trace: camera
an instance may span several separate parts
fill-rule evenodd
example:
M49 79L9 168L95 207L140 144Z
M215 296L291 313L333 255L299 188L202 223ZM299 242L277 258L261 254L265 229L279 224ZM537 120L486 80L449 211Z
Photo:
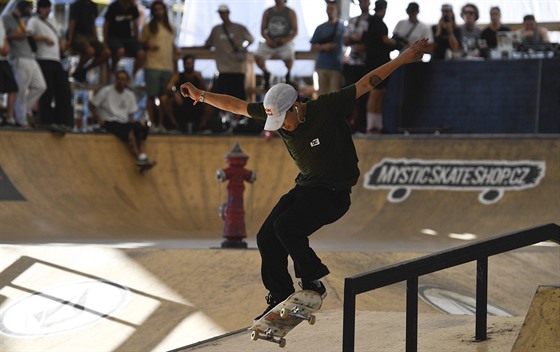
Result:
M401 50L408 44L408 40L405 38L397 34L392 35L392 39L396 41L396 44L394 48L395 49L400 51Z
M444 15L443 17L443 21L447 23L450 22L450 19L448 15Z

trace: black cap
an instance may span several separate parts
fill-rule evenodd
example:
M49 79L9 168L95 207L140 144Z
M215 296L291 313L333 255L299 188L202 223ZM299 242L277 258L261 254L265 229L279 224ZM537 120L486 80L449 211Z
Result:
M375 2L375 6L374 11L382 10L387 8L387 2L384 0L379 0Z
M50 0L38 0L37 3L37 8L40 8L51 7L52 5Z
M20 0L17 4L17 9L21 11L26 9L28 8L32 8L33 6L33 4L32 3L25 0Z
M419 7L418 3L414 2L410 2L406 10L407 13L415 12L418 13L419 11Z

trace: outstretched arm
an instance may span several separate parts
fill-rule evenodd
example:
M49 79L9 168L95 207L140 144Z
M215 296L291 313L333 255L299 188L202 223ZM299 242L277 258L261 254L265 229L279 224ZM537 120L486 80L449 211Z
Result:
M430 46L426 37L415 42L404 51L396 58L377 68L371 71L360 79L355 85L356 87L356 98L358 98L372 90L377 85L386 78L399 67L406 64L415 62L421 59L424 53L429 51Z
M185 97L189 97L196 102L200 101L211 105L221 110L232 112L234 114L247 116L248 114L247 109L248 103L245 101L229 95L213 93L196 88L192 83L188 82L180 86L181 94Z

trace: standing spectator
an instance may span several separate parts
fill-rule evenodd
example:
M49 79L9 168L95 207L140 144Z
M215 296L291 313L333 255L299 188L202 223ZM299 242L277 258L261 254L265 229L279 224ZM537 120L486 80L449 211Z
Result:
M191 133L197 130L200 122L205 104L197 104L193 106L191 99L183 97L180 93L180 86L185 83L189 82L199 89L203 90L207 90L206 84L200 71L195 70L195 58L191 55L185 55L182 60L184 70L177 75L176 76L174 95L174 111L178 120L180 130L184 133Z
M145 57L145 53L140 44L138 39L139 21L139 12L134 0L117 0L109 5L105 16L105 20L103 28L104 40L108 44L112 54L112 72L116 70L119 60L125 56L131 57L135 58L132 73L133 80L139 69L143 67Z
M212 86L212 92L231 95L243 100L247 99L245 84L247 66L246 47L255 40L246 27L240 24L232 22L229 17L230 11L227 5L220 5L218 9L218 13L222 21L222 25L216 25L212 30L204 45L206 49L215 48L214 54L219 74ZM206 105L203 120L199 128L205 129L210 117L215 110L212 106ZM235 124L238 120L238 116L234 116L231 122Z
M134 114L137 109L137 103L134 94L127 87L129 80L129 75L125 70L120 70L115 73L115 84L108 85L99 90L94 97L89 103L89 108L92 116L99 121L102 128L115 135L129 146L131 152L135 158L135 164L143 169L151 168L156 163L149 160L146 153L146 142L149 132L149 128L145 120L135 121Z
M27 21L31 14L32 10L32 3L23 0L19 0L12 14L5 15L3 18L5 28L10 45L10 59L17 83L18 91L15 107L15 116L17 123L23 127L29 127L29 121L33 119L32 108L39 98L45 91L47 87L39 65L35 59L33 51L28 38L27 28ZM39 121L33 121L37 125Z
M469 52L477 48L477 44L481 34L481 30L476 26L476 22L479 18L479 11L476 5L468 3L462 7L461 12L461 17L464 21L464 23L461 27L461 36L463 43L463 49Z
M456 25L455 16L451 5L447 4L443 4L441 10L442 15L438 23L432 27L432 31L434 34L434 48L432 56L432 60L441 60L446 59L446 53L449 51L452 53L461 50L461 29ZM451 59L448 56L447 59Z
M501 12L499 7L495 6L490 8L490 18L491 22L481 33L480 38L485 40L488 48L497 48L497 32L504 31L511 31L511 28L503 25L501 22Z
M172 90L176 78L172 77L177 73L177 64L175 58L176 53L175 40L175 31L169 21L167 9L162 0L155 0L151 6L151 13L152 19L143 27L141 37L141 42L146 51L146 57L144 74L145 78L147 98L147 111L154 131L160 130L165 133L164 119L168 118L176 130L178 126L173 113L171 97L172 97ZM159 107L155 102L156 98L159 99Z
M534 15L526 15L523 19L523 27L520 31L521 36L521 40L523 44L531 44L536 43L549 42L548 32L547 28L537 25Z
M396 41L388 37L388 29L383 20L386 13L387 6L387 2L383 0L379 0L375 2L374 15L370 18L368 30L365 34L364 42L366 43L367 52L366 59L366 66L369 72L375 69L390 61L390 52L397 45ZM389 80L387 79L381 82L370 92L367 104L366 127L366 132L372 134L383 132L383 118L382 114L383 108L383 101L385 94L387 85Z
M395 27L393 33L393 39L397 39L397 47L401 52L411 44L422 38L428 38L429 43L433 43L433 34L431 28L427 25L419 21L418 17L419 11L419 5L415 2L411 2L406 9L406 13L408 14L408 19L399 21Z
M60 40L61 36L61 31L59 25L53 18L48 16L51 12L51 4L50 0L38 0L37 5L38 15L30 19L27 27L29 32L35 40L37 45L36 57L46 83L47 89L39 100L39 110L42 125L57 125L61 127L70 129L73 125L73 117L72 100L67 71L63 67L60 59L61 51L64 50L65 42Z
M0 94L7 94L6 111L6 116L2 119L2 124L13 126L17 123L14 117L14 108L18 92L18 88L11 65L8 61L7 57L10 51L10 46L7 38L3 19L0 18Z
M111 55L109 48L103 43L98 40L95 20L98 15L98 11L97 4L90 0L76 0L70 7L70 17L67 38L70 48L80 54L79 62L72 76L78 82L83 83L86 81L87 71L95 67L106 64L108 59Z
M318 94L320 95L338 90L342 87L344 83L342 69L343 71L343 43L344 25L339 19L339 10L335 0L326 0L326 12L328 17L328 21L323 23L316 28L310 42L312 45L312 50L316 52L315 69L318 75L319 87Z
M263 71L264 87L267 91L270 87L270 72L267 70L265 60L275 57L283 60L288 71L285 77L287 82L291 82L291 71L295 57L295 47L293 41L298 32L297 17L295 12L291 9L285 6L286 0L275 0L275 6L266 9L263 15L261 25L261 34L265 41L260 44L255 53L256 64Z
M344 67L344 73L345 85L349 85L356 82L367 73L365 62L366 58L366 47L362 39L369 26L369 20L371 16L369 12L370 0L359 0L359 6L361 11L360 15L349 19L348 24L345 30L344 39L344 45L350 47L350 52ZM365 120L366 104L368 99L368 95L364 95L358 99L352 113L349 117L349 121L353 133L365 129Z

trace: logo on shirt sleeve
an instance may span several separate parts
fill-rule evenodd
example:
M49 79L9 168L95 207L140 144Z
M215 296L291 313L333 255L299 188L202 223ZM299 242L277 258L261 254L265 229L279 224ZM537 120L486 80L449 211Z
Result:
M315 139L310 142L310 146L313 147L317 146L321 143L320 142L319 138L317 138Z

